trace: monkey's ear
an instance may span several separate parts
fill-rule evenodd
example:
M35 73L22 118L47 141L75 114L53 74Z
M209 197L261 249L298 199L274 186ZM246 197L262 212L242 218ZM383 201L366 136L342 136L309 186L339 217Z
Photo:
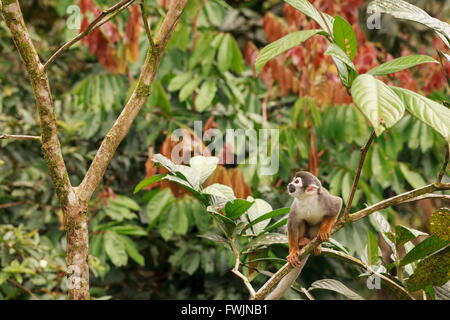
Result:
M319 193L320 191L320 187L319 187L315 185L312 184L308 186L305 191L307 193L313 193L317 191L317 189Z

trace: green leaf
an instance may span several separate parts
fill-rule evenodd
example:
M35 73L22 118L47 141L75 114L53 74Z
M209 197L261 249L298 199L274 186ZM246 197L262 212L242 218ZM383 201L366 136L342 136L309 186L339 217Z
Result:
M169 83L168 90L171 91L176 91L181 89L187 83L193 78L192 74L189 72L185 73L183 73L178 75L171 79L171 80Z
M408 290L412 291L416 291L424 288L430 285L437 286L442 286L446 284L450 279L450 248L448 248L427 258L419 262L415 270L413 275L407 280L407 286Z
M377 235L372 232L373 231L367 230L367 250L368 264L371 265L376 265L379 260L379 256L378 239Z
M253 227L256 224L262 221L267 220L280 215L285 215L289 213L290 209L291 208L280 208L265 214L252 221L248 225L247 224L243 230L244 231L249 228Z
M168 204L174 201L174 197L173 197L169 188L165 188L157 193L151 198L147 204L145 213L148 221L149 227L152 228L154 227L158 219Z
M405 107L401 99L384 83L367 74L363 74L356 78L351 88L352 97L356 105L369 120L373 126L378 137L387 128L389 128L396 124L402 117L405 111Z
M177 165L174 163L168 158L161 154L155 154L152 159L154 163L158 163L160 164L168 170L173 173L175 173L178 169L178 165Z
M227 236L231 235L236 230L236 226L237 226L235 222L229 218L220 213L209 210L208 212L215 218L216 222L220 224L221 225L223 230Z
M248 210L254 203L254 201L249 201L242 199L235 199L235 200L227 202L225 206L225 210L226 216L233 220L238 218Z
M228 242L228 240L220 235L218 234L214 234L208 233L210 234L201 234L197 236L203 238L204 238L214 242L222 243L223 244L227 244Z
M271 212L272 208L270 204L264 200L260 199L253 199L252 197L248 197L247 200L256 202L251 206L247 212L246 216L251 224L253 222L264 215ZM256 235L263 231L267 226L270 222L269 220L263 220L263 221L256 223L251 226L251 230L247 230L247 234L252 234Z
M181 269L185 272L191 275L197 270L200 265L200 253L198 252L193 252L195 253L185 255L185 256L182 262Z
M109 201L114 204L136 211L138 211L140 210L140 206L133 200L125 196L121 195L116 195L116 197L110 198Z
M246 252L253 251L258 248L259 249L267 247L273 244L286 244L287 242L287 237L285 234L275 233L266 233L268 234L264 234L257 237L251 241L246 245Z
M145 260L144 257L140 254L136 246L136 245L129 237L125 236L120 236L120 240L124 243L127 254L137 263L142 266L146 265L145 264Z
M189 225L188 219L184 210L185 210L185 206L181 204L176 203L178 204L174 207L177 209L170 211L172 212L168 213L173 215L173 221L172 219L174 233L179 235L183 235L187 233Z
M299 11L316 21L322 29L323 31L327 32L332 31L333 27L334 21L333 17L329 16L328 14L319 12L308 0L283 0L287 3Z
M404 163L400 163L400 170L402 173L404 177L413 188L419 188L425 185L426 183L420 174L409 169L407 165Z
M155 154L152 159L154 163L160 164L172 173L177 176L166 175L165 179L176 182L193 190L194 195L197 196L199 192L195 193L199 188L200 182L195 170L188 166L182 165L178 165L174 163L169 159L161 154Z
M438 132L450 143L450 110L442 105L421 95L409 90L391 86L392 90L400 97L408 111L413 115L431 127Z
M379 212L374 212L370 217L371 222L373 222L374 226L377 230L377 231L381 233L385 233L390 232L390 225L387 219Z
M119 235L114 232L109 231L104 234L104 241L105 251L107 255L110 259L114 265L118 266L118 267L126 265L128 261L128 257L124 243L121 239Z
M433 235L421 242L417 245L410 251L406 255L400 262L400 265L403 266L418 260L424 258L445 247L449 245L449 242L443 240L436 236Z
M395 235L395 242L397 246L398 246L402 245L411 240L416 238L416 236L407 228L400 225L399 225L394 228L396 228Z
M255 64L255 68L257 75L259 73L267 62L281 54L298 45L310 38L312 36L320 32L322 30L305 30L301 31L297 31L289 34L273 42L262 49L259 53L256 59Z
M334 57L338 59L349 67L353 69L355 69L355 67L353 63L344 51L337 44L331 43L325 52L325 55Z
M202 184L215 170L219 161L219 158L215 157L197 156L190 158L190 166L193 170L194 168L195 173L199 178L199 183Z
M430 220L430 230L432 234L436 236L445 241L450 241L450 210L447 208L441 208L433 213Z
M349 172L346 172L344 176L342 182L342 196L346 205L347 205L348 196L349 196L351 189L352 184L352 180Z
M198 94L195 101L195 108L198 112L202 112L212 105L211 104L216 94L217 88L216 82L213 80L206 80L202 85Z
M367 72L368 74L375 75L384 75L393 73L397 72L425 63L439 63L435 59L429 56L423 55L413 55L409 56L405 56L387 62L375 67Z
M352 62L354 60L356 53L357 43L356 34L351 24L341 17L337 16L334 21L333 30L333 35L335 41L339 46L347 55Z
M166 175L167 174L158 174L147 178L143 180L135 187L134 192L135 193L139 192L139 191L148 186L163 180Z
M217 183L209 186L202 190L202 194L206 194L222 198L226 200L230 201L235 199L234 191L228 186L221 184L217 184Z
M114 226L106 229L112 231L113 231L119 234L124 235L144 236L148 233L142 228L136 225L120 225L118 226Z
M184 86L180 91L179 94L179 98L180 102L182 102L189 98L198 86L202 80L202 78L200 77L195 77L195 78L191 80L186 84Z
M347 88L351 88L352 84L354 80L358 75L357 71L353 68L349 66L338 58L334 56L332 56L332 58L336 66L341 83Z
M288 218L283 218L285 219L281 219L275 223L266 227L263 231L262 231L257 235L261 235L265 233L270 232L279 228L287 224Z
M334 291L341 294L345 296L351 300L365 300L364 298L359 295L339 281L338 280L330 279L324 279L316 281L315 281L308 290L309 291L315 289L322 289Z
M169 114L171 113L171 109L172 105L171 104L168 96L160 82L161 81L156 81L153 87L153 94L156 95L156 99L155 99L154 103L164 111Z
M232 57L231 68L235 73L240 74L241 74L244 68L244 62L242 54L237 42L236 41L232 36L231 39L231 44L230 42L231 47Z
M222 39L218 52L217 61L218 59L218 65L219 69L222 73L228 70L230 67L233 59L231 47L232 46L231 41L232 41L231 36L230 34L225 34L223 38Z
M107 205L103 210L105 211L107 215L117 222L121 222L125 219L133 219L137 218L136 214L131 211L129 207L123 206L112 201L112 198L109 198Z

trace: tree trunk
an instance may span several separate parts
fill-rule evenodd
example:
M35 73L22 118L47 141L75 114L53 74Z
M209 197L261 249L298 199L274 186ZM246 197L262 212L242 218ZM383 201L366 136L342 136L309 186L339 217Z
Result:
M43 154L64 215L64 220L67 242L67 257L69 298L77 300L89 299L89 267L88 263L89 245L87 213L90 199L103 178L104 173L116 150L130 128L133 121L146 101L166 46L175 28L188 0L179 0L171 2L169 9L160 26L154 42L149 50L137 85L119 117L104 139L84 179L78 188L72 187L64 161L58 136L58 130L51 91L46 71L40 59L29 35L23 17L18 0L0 0L0 10L26 68L34 91L40 121L41 137L36 141L41 141ZM116 10L120 10L121 6L115 5Z
M80 205L78 201L77 205L68 207L64 213L64 224L66 232L67 246L66 253L68 289L69 299L76 300L85 300L90 299L89 290L89 266L88 262L89 250L88 224L87 219L87 206Z

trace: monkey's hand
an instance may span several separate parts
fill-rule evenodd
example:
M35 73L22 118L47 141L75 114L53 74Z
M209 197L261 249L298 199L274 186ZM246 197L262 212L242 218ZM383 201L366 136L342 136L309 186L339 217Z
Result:
M287 257L288 262L295 268L300 267L301 265L301 263L299 257L301 253L301 250L299 249L291 251Z
M337 218L337 214L336 216L330 217L323 220L320 226L317 236L322 242L324 241L328 241L331 235L332 228L334 225Z
M319 231L318 233L318 237L322 242L327 241L328 241L331 235L331 232L327 230L323 230L325 231Z

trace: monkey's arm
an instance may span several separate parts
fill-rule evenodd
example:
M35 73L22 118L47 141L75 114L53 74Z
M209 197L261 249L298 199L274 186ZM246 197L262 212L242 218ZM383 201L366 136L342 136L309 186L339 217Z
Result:
M289 253L287 259L292 266L298 267L300 262L298 258L300 251L300 241L303 237L305 233L305 225L304 221L298 221L295 216L295 212L291 212L288 219L288 231Z
M328 241L331 235L331 231L337 219L338 215L334 215L336 216L329 217L324 219L321 224L318 233L318 238L322 241Z
M331 231L339 215L339 213L342 207L342 199L338 197L333 196L332 201L330 201L327 205L329 213L329 215L322 221L317 235L320 240L323 241L328 241L331 235Z

